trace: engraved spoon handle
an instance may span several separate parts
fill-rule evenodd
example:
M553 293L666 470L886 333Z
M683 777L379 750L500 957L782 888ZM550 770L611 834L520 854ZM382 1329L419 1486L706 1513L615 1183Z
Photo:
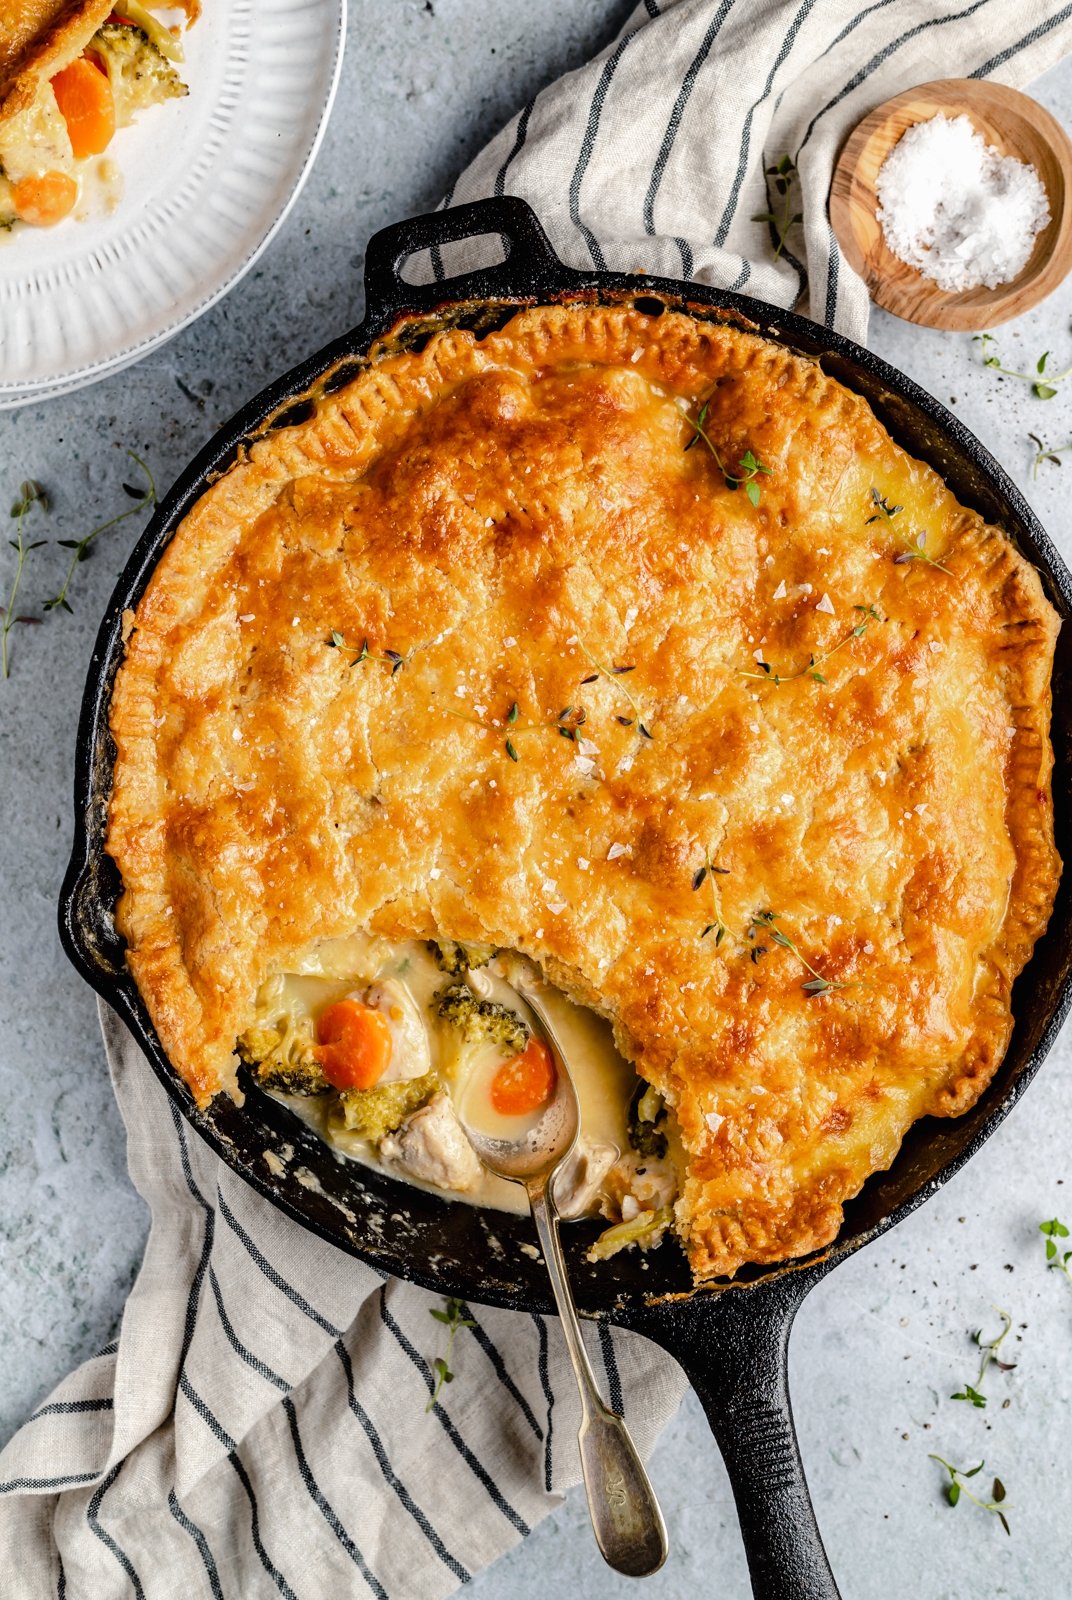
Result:
M628 1576L641 1577L655 1573L665 1561L668 1548L664 1521L653 1489L622 1418L605 1405L597 1388L582 1338L558 1233L558 1218L545 1176L525 1185L579 1390L583 1420L577 1437L593 1530L601 1555L612 1568Z

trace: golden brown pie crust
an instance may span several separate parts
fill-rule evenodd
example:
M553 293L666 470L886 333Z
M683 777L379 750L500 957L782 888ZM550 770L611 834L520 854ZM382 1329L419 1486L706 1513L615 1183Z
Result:
M34 102L43 84L78 57L111 12L115 0L11 0L4 8L4 25L0 43L0 125L9 118L26 109Z
M393 936L482 940L527 952L574 996L611 1017L622 1052L675 1104L688 1157L676 1222L698 1279L808 1252L835 1237L845 1200L891 1159L915 1117L962 1113L987 1085L1009 1041L1011 984L1047 923L1059 873L1051 819L1050 672L1058 624L1036 573L1001 531L959 505L937 475L896 446L865 403L808 361L734 327L624 307L526 309L486 339L448 330L416 354L384 354L349 385L318 401L312 421L266 436L202 497L174 536L130 625L110 715L117 751L108 843L125 883L117 921L163 1047L202 1103L234 1080L233 1041L251 1021L257 985L313 943L363 926ZM766 467L758 508L732 487L687 422L710 393L705 432L731 474L747 449ZM555 734L564 708L584 707L583 744ZM871 487L900 512L877 514ZM814 974L839 988L808 992Z

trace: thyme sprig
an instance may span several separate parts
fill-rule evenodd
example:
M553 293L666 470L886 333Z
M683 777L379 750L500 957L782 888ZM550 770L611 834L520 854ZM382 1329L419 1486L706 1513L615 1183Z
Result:
M335 648L354 655L350 665L351 670L366 660L376 660L389 667L392 677L406 665L408 657L393 649L385 649L377 654L369 649L367 637L363 638L360 647L348 642L338 630L332 629L331 636L325 643L328 648Z
M1046 1237L1045 1256L1049 1268L1063 1273L1067 1281L1072 1282L1072 1274L1069 1264L1072 1259L1072 1249L1061 1252L1056 1240L1069 1238L1069 1228L1056 1217L1039 1224L1040 1232Z
M431 1411L436 1404L443 1386L454 1381L455 1375L449 1365L455 1340L460 1329L476 1327L476 1322L466 1316L467 1308L464 1301L458 1298L451 1298L444 1301L444 1309L430 1308L430 1315L448 1328L446 1351L443 1356L437 1356L432 1363L436 1377L434 1387L425 1408L426 1412Z
M769 223L775 231L776 245L774 254L776 261L783 251L790 226L803 221L803 213L792 211L791 187L797 172L796 164L786 152L778 162L765 168L765 176L770 182L768 189L772 186L782 202L780 214L770 211L753 215L750 220Z
M840 650L866 632L870 622L884 620L873 604L857 604L852 608L861 615L861 620L828 651L810 655L807 664L792 673L777 672L771 663L759 660L756 664L759 670L738 669L739 676L770 683L776 686L805 677L825 686L828 681L819 668Z
M1072 441L1062 447L1050 447L1040 438L1036 434L1029 432L1027 437L1037 447L1031 463L1032 479L1037 480L1040 467L1045 462L1061 466L1060 456L1072 449Z
M757 937L769 937L775 945L790 951L812 976L801 984L803 991L812 997L850 987L849 983L828 979L809 962L792 939L775 925L780 919L780 914L768 909L752 914L745 936L752 942L751 959L754 965L768 953L767 946L755 943Z
M556 717L534 723L524 724L519 723L520 709L518 703L513 701L501 722L486 722L480 717L471 715L449 708L447 714L455 719L491 732L497 731L499 727L506 726L511 731L504 738L505 753L515 764L521 759L513 739L532 733L546 733L551 731L572 742L578 742L588 714L582 706L566 706Z
M964 1389L950 1396L954 1400L967 1402L976 1408L985 1408L987 1403L982 1387L988 1369L992 1362L1003 1372L1014 1371L1016 1364L999 1360L997 1353L1012 1328L1012 1317L1000 1308L994 1307L1003 1324L1000 1332L991 1340L983 1341L982 1330L975 1330L970 1336L981 1352L980 1368L974 1385L965 1383Z
M1050 351L1046 351L1036 360L1034 372L1021 372L1004 366L997 352L997 341L995 335L984 333L973 337L973 342L980 344L980 356L983 365L1001 374L1029 383L1034 397L1044 400L1051 399L1056 395L1058 386L1072 375L1072 365L1058 373L1047 372Z
M716 880L718 875L729 875L729 869L714 864L708 849L705 853L704 864L697 870L692 879L692 891L697 892L706 880L710 884L712 904L712 920L707 923L699 937L703 939L713 932L715 935L714 944L717 949L728 932L722 913L721 898Z
M713 394L704 399L696 418L686 417L687 422L695 431L684 447L686 453L700 438L706 444L724 478L727 487L734 490L743 486L746 495L754 508L759 506L761 495L758 479L762 475L771 475L773 469L761 462L749 447L736 463L741 470L739 474L734 474L726 467L718 450L704 427Z
M136 464L146 478L145 488L126 482L121 486L125 494L136 503L95 527L79 540L67 539L56 541L59 546L73 552L60 590L42 605L45 612L60 610L72 615L72 608L68 596L74 575L79 565L89 558L92 546L100 535L158 502L157 490L151 470L138 454L129 448L126 453Z
M10 510L10 517L17 519L16 537L8 541L16 553L16 566L8 596L7 605L3 608L0 629L0 664L5 680L10 677L10 665L8 637L13 627L18 624L33 624L40 619L17 614L16 606L27 556L35 549L39 548L47 541L37 540L28 544L25 539L25 522L35 504L43 514L47 512L49 504L47 495L41 484L34 480L25 480L20 486L18 495Z
M925 531L917 531L914 536L907 533L903 534L904 549L894 556L894 564L903 565L918 561L942 571L952 576L949 569L929 555L926 549L927 535ZM903 505L891 505L888 499L880 493L875 485L870 490L871 501L875 508L874 512L865 519L865 526L880 520L892 525L895 517L905 509Z
M941 1466L950 1478L945 1491L949 1505L955 1507L963 1496L982 1510L997 1516L1007 1535L1012 1534L1002 1505L1006 1497L1006 1490L1000 1479L995 1477L992 1484L991 1500L987 1501L976 1496L968 1487L968 1481L978 1475L984 1468L986 1462L981 1462L974 1468L965 1470L957 1468L937 1454L929 1453L929 1457Z
M624 727L636 726L638 734L649 741L654 737L644 720L641 707L635 695L623 679L635 670L635 664L607 664L598 660L579 638L578 643L583 654L595 671L581 679L581 685L586 686L596 682L602 677L612 684L628 700L633 716L617 715L616 720Z

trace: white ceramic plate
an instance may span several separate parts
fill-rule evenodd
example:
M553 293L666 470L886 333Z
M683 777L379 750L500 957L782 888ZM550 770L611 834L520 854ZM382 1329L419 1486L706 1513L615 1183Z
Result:
M201 19L184 38L187 97L146 110L135 125L118 132L107 153L123 171L123 196L115 213L79 223L69 219L51 229L16 228L0 242L0 410L59 394L99 379L141 358L201 315L248 271L283 222L316 155L338 81L345 34L346 0L206 0Z

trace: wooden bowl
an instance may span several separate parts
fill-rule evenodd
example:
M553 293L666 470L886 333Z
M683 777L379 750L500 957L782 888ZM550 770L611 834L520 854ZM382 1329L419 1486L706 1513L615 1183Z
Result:
M857 126L842 150L833 175L829 206L831 225L849 264L862 276L875 303L895 315L926 326L957 331L976 331L993 327L1033 307L1058 286L1072 266L1072 144L1060 124L1030 97L997 83L954 79L934 81L903 92L878 107ZM991 289L984 286L957 292L946 291L890 252L876 216L878 173L889 152L908 128L940 112L951 118L965 113L987 144L1034 166L1049 196L1051 220L1037 236L1030 257L1017 278Z

